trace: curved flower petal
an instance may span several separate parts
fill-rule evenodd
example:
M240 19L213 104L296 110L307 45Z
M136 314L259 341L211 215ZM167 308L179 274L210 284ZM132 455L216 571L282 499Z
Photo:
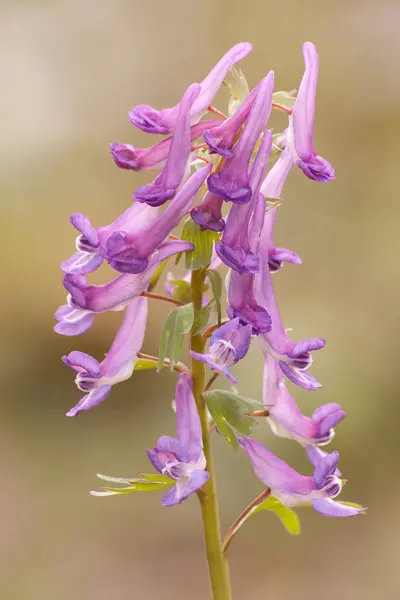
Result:
M365 508L361 509L355 507L342 504L333 500L329 498L318 498L311 501L314 509L319 513L325 516L332 517L340 517L344 518L347 517L356 516L360 514L366 510Z

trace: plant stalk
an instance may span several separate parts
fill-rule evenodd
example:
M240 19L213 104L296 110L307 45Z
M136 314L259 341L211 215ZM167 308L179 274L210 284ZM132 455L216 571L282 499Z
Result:
M231 600L231 593L228 562L226 557L222 551L218 506L217 502L215 478L211 446L211 435L209 431L206 406L202 394L205 388L205 364L199 361L192 360L193 393L195 398L202 426L203 448L207 464L207 470L210 474L209 479L198 495L200 500L202 515L205 544L210 578L213 595L213 600ZM205 276L205 269L200 269L192 272L191 286L194 311L196 323L196 314L202 309L202 298ZM199 354L204 352L205 342L200 334L196 334L192 329L191 336L191 349Z

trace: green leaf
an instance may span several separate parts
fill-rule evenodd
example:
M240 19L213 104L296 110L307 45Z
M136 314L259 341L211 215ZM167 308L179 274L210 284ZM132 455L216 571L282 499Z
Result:
M267 511L273 512L280 520L290 535L299 535L300 531L300 521L296 513L291 509L285 506L276 498L270 496L264 500L261 499L257 504L257 498L250 510L244 511L243 516L236 521L233 527L229 530L229 534L226 538L223 547L223 551L226 551L233 538L247 521L252 516L260 512Z
M206 404L214 422L221 434L234 449L237 449L238 445L235 431L243 435L249 435L252 429L256 423L256 419L251 415L255 409L263 408L262 403L224 390L211 390L203 393Z
M206 271L206 276L209 280L212 287L213 297L215 301L217 309L218 326L222 325L221 324L222 316L221 302L222 290L222 280L221 276L219 272L215 270L210 269Z
M300 531L300 521L298 515L291 509L282 504L277 498L269 497L254 509L251 514L255 514L266 510L274 512L290 535L299 535Z
M175 484L174 480L166 476L159 474L144 474L139 477L141 478L124 478L114 477L98 474L97 477L105 481L113 483L125 484L126 487L111 487L107 486L103 487L99 490L92 490L90 493L95 496L101 496L120 495L138 492L147 492L160 490Z
M158 367L158 366L157 362L146 359L138 359L135 364L134 367L134 371L138 371L154 369Z
M179 361L180 356L182 352L184 341L184 335L189 332L193 324L194 314L192 303L174 308L169 314L164 325L161 336L159 353L158 370L162 368L169 349L170 368L172 369Z
M211 300L207 305L198 311L195 316L193 326L193 330L195 334L201 334L207 326L210 319L212 310L214 305L214 300Z
M196 270L202 267L207 267L210 263L214 242L219 240L219 235L215 232L208 230L202 231L199 225L189 218L184 225L181 237L182 240L190 242L194 245L194 250L190 252L185 252L185 264L187 269Z

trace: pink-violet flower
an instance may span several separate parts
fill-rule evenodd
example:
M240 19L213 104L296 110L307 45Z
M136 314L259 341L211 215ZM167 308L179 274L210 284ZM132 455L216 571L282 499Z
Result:
M237 44L228 51L215 66L200 84L200 92L196 100L191 107L190 112L190 121L192 124L198 121L211 103L218 90L222 84L229 70L238 62L244 58L251 52L252 48L251 44L245 42ZM167 134L175 129L178 118L179 108L179 102L175 107L158 110L148 105L138 105L129 113L130 119L133 125L146 132L151 133Z
M162 500L162 505L167 507L179 504L201 488L208 480L209 474L206 470L206 461L203 450L202 433L200 420L192 390L192 381L188 374L183 373L179 376L175 395L177 430L177 439L167 436L160 437L155 448L147 451L148 457L155 468L162 474L170 477L176 481L175 486L166 493Z
M335 179L335 172L333 167L327 160L316 154L314 143L314 133L315 107L319 60L318 54L314 44L310 42L303 43L303 53L305 64L305 71L300 86L297 97L290 120L287 142L292 150L296 165L311 179L321 182L326 182Z
M340 494L342 487L342 481L337 474L337 466L339 459L339 453L335 451L321 458L314 470L313 476L305 476L299 473L267 449L260 442L244 437L240 437L239 442L251 461L254 471L263 484L270 488L272 496L280 500L285 506L292 507L311 503L313 508L322 515L333 517L342 517L355 516L361 513L362 509L342 504L332 500Z
M137 354L142 347L147 319L147 298L139 297L131 301L126 310L123 321L111 347L104 360L100 363L90 355L79 351L73 351L63 358L63 362L76 372L76 384L79 389L87 393L67 414L68 417L77 416L81 411L86 411L100 403L110 394L112 386L131 377L137 358Z

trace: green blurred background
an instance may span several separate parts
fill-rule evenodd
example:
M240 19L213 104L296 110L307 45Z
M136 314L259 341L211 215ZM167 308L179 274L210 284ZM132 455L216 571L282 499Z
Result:
M39 600L207 599L209 595L197 498L173 509L162 509L158 493L99 499L88 496L88 490L97 485L95 472L131 477L149 469L144 449L153 445L160 433L174 434L174 417L170 409L175 376L142 372L116 389L104 404L74 420L63 415L79 398L71 372L61 364L60 356L75 348L101 357L111 343L120 315L100 315L91 331L79 338L63 338L52 333L54 309L65 300L58 263L72 253L75 234L67 219L72 212L85 212L98 225L112 221L129 203L133 189L149 177L117 170L108 154L109 141L147 145L151 141L131 126L126 113L137 102L162 107L174 104L190 82L200 79L232 44L246 40L254 43L254 52L242 65L252 86L272 67L276 72L276 90L297 88L303 71L301 43L311 39L318 47L321 67L317 108L316 147L337 168L337 181L326 186L309 181L298 172L291 174L279 220L277 241L302 255L303 267L287 267L275 280L284 321L297 338L324 335L328 341L326 349L317 355L312 371L325 385L314 394L296 390L296 397L307 414L323 402L340 401L348 414L333 443L341 452L341 469L349 480L341 497L368 505L368 517L333 521L301 508L302 535L291 539L272 514L259 514L239 535L230 550L235 599L394 599L400 597L398 441L397 375L399 283L399 233L400 39L398 35L400 3L388 0L251 2L205 0L201 2L117 0L2 0L0 9L1 205L3 333L2 337L3 405L0 436L0 572L1 598ZM261 489L246 460L215 440L223 525L226 529L239 512ZM259 398L263 365L256 347L237 371L242 392ZM293 442L274 439L265 424L258 432L263 440L298 469L307 469L301 449ZM152 305L144 351L156 353L160 327L166 314L165 308Z

